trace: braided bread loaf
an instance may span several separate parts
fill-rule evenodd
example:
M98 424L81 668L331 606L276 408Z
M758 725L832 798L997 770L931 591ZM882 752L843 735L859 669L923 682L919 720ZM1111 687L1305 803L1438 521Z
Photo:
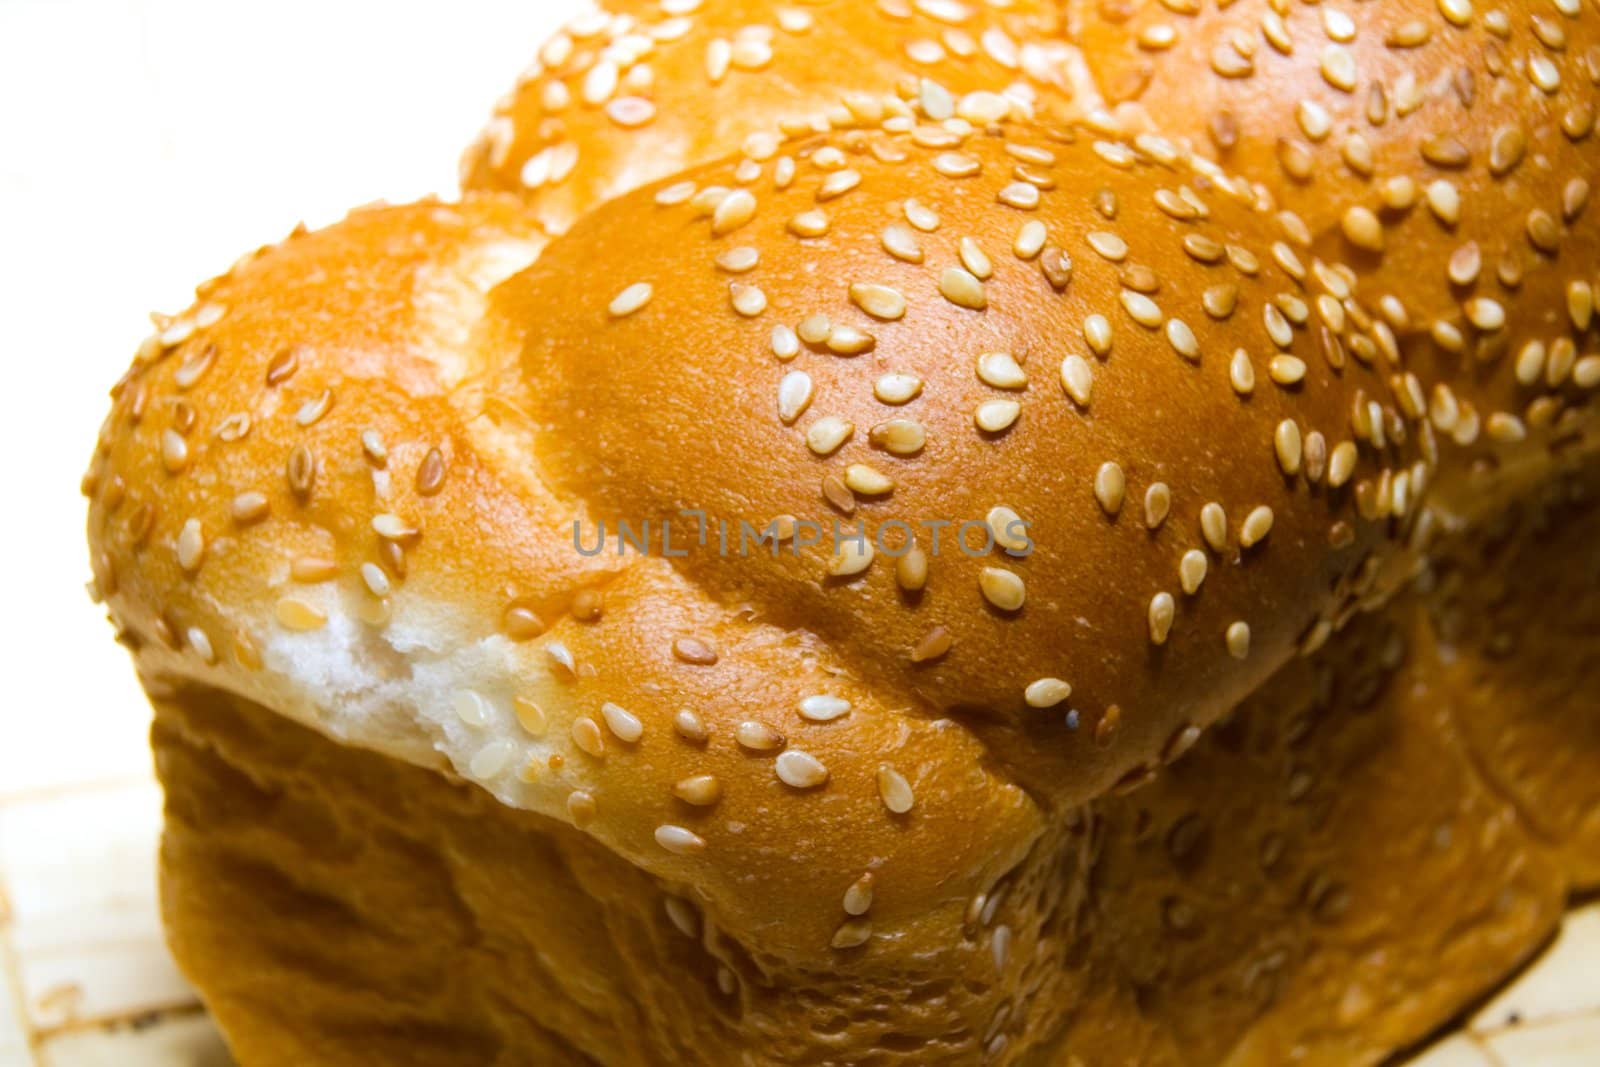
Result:
M1525 959L1554 926L1569 885L1594 885L1600 827L1593 677L1593 385L1591 135L1545 121L1594 106L1594 8L1568 2L1475 22L1455 3L1319 8L1031 3L622 1L554 37L467 158L461 202L372 208L246 256L144 344L121 383L86 479L95 580L157 710L154 745L169 799L162 871L169 937L244 1063L1373 1063L1424 1036ZM1437 97L1466 56L1484 67L1465 80L1527 144L1519 164L1461 173L1460 218L1379 215L1381 250L1358 210L1377 187L1433 189ZM1560 70L1544 99L1502 90L1489 42L1531 34ZM1420 105L1381 123L1311 94L1313 76L1345 95L1348 65ZM1373 174L1278 163L1352 144L1358 120ZM1383 33L1415 40L1417 91L1390 88ZM1290 148L1270 119L1300 92L1308 145ZM1564 618L1543 609L1582 564L1586 582ZM1451 289L1467 241L1487 266ZM1490 187L1520 198L1515 212L1488 207ZM1243 68L1276 84L1235 95ZM1327 47L1279 47L1316 28Z

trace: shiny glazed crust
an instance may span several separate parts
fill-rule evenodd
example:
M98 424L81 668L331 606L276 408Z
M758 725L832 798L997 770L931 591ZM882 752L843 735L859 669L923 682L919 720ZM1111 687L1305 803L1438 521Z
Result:
M1595 723L1583 623L1558 632L1540 604L1586 543L1592 330L1575 316L1559 380L1463 360L1381 299L1383 262L1350 254L1257 172L1245 179L1120 115L1057 124L1096 98L1071 66L1053 9L1028 5L667 3L582 22L545 53L473 155L463 201L372 208L248 255L146 341L121 383L86 479L95 582L159 710L155 742L171 803L163 876L173 943L246 1062L355 1062L365 1040L397 1062L753 1062L1370 1063L1421 1037L1526 957L1555 923L1567 885L1594 883L1587 741L1547 768L1537 754ZM804 522L893 530L869 552L848 541L796 547ZM1508 332L1548 318L1546 285L1506 296ZM649 553L617 551L618 522L648 530ZM1509 697L1532 683L1549 699L1536 714ZM1514 627L1541 656L1503 654ZM686 508L720 523L701 544ZM773 536L741 550L739 522ZM1137 27L1119 14L1083 36Z

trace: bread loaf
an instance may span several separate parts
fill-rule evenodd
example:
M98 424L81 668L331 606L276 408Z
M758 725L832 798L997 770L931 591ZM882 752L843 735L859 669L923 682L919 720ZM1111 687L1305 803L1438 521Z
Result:
M1542 610L1575 563L1592 569L1590 324L1551 296L1549 278L1594 264L1588 213L1573 213L1554 253L1535 248L1521 289L1496 278L1505 334L1568 341L1566 373L1526 383L1486 346L1457 358L1442 326L1454 312L1421 265L1455 255L1414 211L1382 252L1346 247L1347 177L1286 178L1254 120L1207 148L1198 116L1247 105L1179 91L1186 49L1232 46L1251 5L1159 17L1132 9L994 3L766 4L664 0L582 20L555 39L471 154L461 201L372 208L246 256L144 344L120 384L86 479L95 582L158 710L154 742L170 800L162 879L170 939L245 1063L786 1063L1373 1064L1425 1036L1528 957L1552 929L1569 886L1595 883L1594 724L1588 590L1562 619ZM1486 178L1538 201L1595 163L1584 136ZM1361 69L1379 69L1370 7L1321 26ZM1416 125L1397 117L1366 134L1385 161L1421 151ZM1594 11L1564 12L1568 52L1541 42L1579 73ZM1498 117L1543 129L1544 108L1484 90ZM1480 37L1414 55L1447 71ZM1508 231L1471 196L1475 241ZM1283 84L1325 61L1288 49Z

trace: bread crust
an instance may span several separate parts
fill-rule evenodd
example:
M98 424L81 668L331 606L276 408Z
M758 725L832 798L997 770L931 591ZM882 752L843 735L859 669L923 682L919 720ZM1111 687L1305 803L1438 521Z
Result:
M783 6L745 0L702 0L682 3L626 0L577 20L547 41L461 162L463 189L519 192L550 231L562 232L600 203L669 175L743 151L763 161L777 154L783 141L841 129L874 127L887 118L912 115L924 96L939 102L941 118L959 114L981 124L1001 117L1060 121L1082 115L1086 80L1076 53L1063 37L1057 4L1043 0L917 3L912 0L814 0Z
M1596 236L1586 202L1514 285L1504 295L1505 322L1457 354L1433 272L1456 238L1506 233L1484 205L1490 188L1571 204L1594 159L1589 135L1552 142L1496 175L1462 170L1470 209L1442 241L1421 208L1394 220L1381 258L1348 247L1346 174L1279 186L1253 139L1317 67L1258 58L1275 91L1222 161L1251 168L1254 184L1138 123L1130 108L1057 124L1089 103L1052 5L822 2L786 14L731 0L621 4L558 38L471 155L463 201L372 208L249 255L146 341L120 385L85 480L95 581L159 711L155 742L170 800L163 878L174 945L246 1062L449 1062L663 1062L1372 1063L1420 1037L1528 955L1554 924L1568 883L1594 884L1594 799L1575 767L1597 710L1587 685L1588 613L1551 621L1543 608L1592 539L1593 327L1567 295ZM1125 62L1144 72L1151 14L1066 5L1110 98ZM1584 86L1595 11L1580 8L1560 49L1542 23L1514 27L1560 58L1561 85L1527 115L1541 132ZM1427 72L1491 61L1483 18L1406 53ZM1177 121L1217 104L1156 63L1134 96ZM1247 1L1193 18L1172 53L1213 47L1262 5ZM1354 41L1337 17L1325 29L1362 70L1400 78L1364 20ZM1544 331L1563 373L1523 374L1498 344ZM1420 149L1394 121L1382 127L1384 166ZM1476 115L1521 115L1504 94L1482 93ZM1503 600L1486 570L1529 579ZM790 528L810 521L827 541L797 547ZM1404 315L1379 298L1410 275ZM1508 629L1527 634L1529 654L1503 657ZM1445 106L1426 94L1413 126Z
M1250 178L1263 196L1302 227L1316 255L1348 264L1358 277L1361 300L1399 336L1438 433L1467 454L1458 468L1540 466L1548 450L1594 432L1593 389L1600 384L1600 320L1594 313L1600 216L1591 203L1600 175L1594 118L1600 105L1600 9L1590 0L1520 0L1491 7L1413 0L1339 8L1256 0L1227 4L1070 0L1065 6L1070 32L1111 113L1128 131L1156 127L1186 148ZM1477 488L1450 483L1434 496L1438 506L1459 513L1475 512Z

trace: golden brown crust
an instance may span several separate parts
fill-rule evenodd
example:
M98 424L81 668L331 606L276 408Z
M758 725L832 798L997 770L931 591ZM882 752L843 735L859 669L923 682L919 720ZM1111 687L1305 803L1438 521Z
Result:
M1430 650L1413 606L1340 633L1320 658L1293 663L1149 790L1103 801L1057 825L934 945L893 967L791 971L768 952L763 933L729 925L693 888L653 878L587 834L499 803L480 790L319 736L254 703L191 684L151 689L159 712L153 738L168 801L162 857L163 902L174 952L226 1029L240 1062L391 1063L638 1063L993 1062L1156 1065L1370 1064L1418 1038L1536 948L1559 914L1561 879L1510 808L1477 779L1451 728L1450 704L1429 684Z
M1600 215L1591 203L1600 175L1594 116L1600 105L1600 9L1590 0L1523 0L1488 7L1423 0L1358 4L1348 10L1264 0L1227 4L1070 0L1069 25L1108 103L1134 128L1150 124L1252 181L1303 225L1317 254L1350 264L1360 277L1360 298L1403 338L1409 368L1424 385L1436 430L1491 462L1518 464L1575 431L1575 402L1589 405L1600 374L1600 317L1595 316Z
M1172 1031L1190 1063L1251 1067L1294 1062L1329 1066L1379 1063L1444 1023L1534 951L1559 921L1568 883L1544 839L1481 773L1464 736L1475 710L1471 695L1443 670L1422 603L1408 598L1386 612L1356 620L1316 658L1289 663L1147 790L1095 806L1107 829L1096 870L1096 947L1141 990L1144 1013Z
M806 627L907 706L961 717L1009 772L1054 802L1082 802L1149 764L1234 704L1314 631L1371 589L1387 540L1406 525L1404 484L1376 507L1377 486L1425 478L1424 447L1389 395L1381 344L1317 280L1263 219L1202 176L1181 174L1121 145L1021 129L919 145L917 135L832 139L803 146L794 181L737 187L726 163L620 199L580 223L505 290L512 316L531 324L519 384L562 484L589 494L600 519L658 523L688 506L760 530L778 516L867 527L876 544L861 569L842 575L831 542L805 553L689 551L679 570L778 625ZM957 548L952 531L999 506L1023 518L1035 547L1026 558ZM893 554L910 530L927 559L925 587L908 593ZM734 187L749 219L723 234L699 196ZM988 402L1020 404L1014 425L985 433L974 415ZM906 404L882 400L884 374L915 375L922 392ZM617 264L589 285L562 288L600 249ZM1071 687L1070 698L1041 700L1028 687L1054 678ZM616 312L617 295L648 285L651 298L635 311ZM1148 523L1144 497L1159 482L1165 516ZM1249 627L1249 644L1230 656L1227 632L1237 622ZM884 433L908 426L920 447L898 450ZM1096 491L1106 464L1116 467L1117 497ZM1377 448L1351 422L1381 421ZM1020 588L1019 608L984 583ZM1216 543L1207 540L1206 510L1219 510ZM759 264L733 273L726 264L746 253ZM885 244L913 243L916 263ZM984 282L960 266L981 257ZM936 548L931 523L949 523ZM1255 386L1240 390L1240 363Z
M123 384L89 483L98 584L151 685L190 677L252 697L329 734L428 766L450 766L511 802L586 829L656 875L699 886L732 926L764 930L769 951L844 965L831 943L882 926L905 954L948 930L970 899L1027 849L1040 830L1040 810L972 736L934 715L908 715L898 697L875 692L823 641L707 595L660 558L586 557L576 549L571 524L594 527L582 498L555 488L529 430L525 389L499 389L498 379L515 367L527 323L482 290L538 246L515 232L526 218L511 201L491 198L448 208L427 205L365 212L338 226L267 250L211 286L184 323L227 309L174 345L157 344ZM870 871L877 884L872 914L841 935L844 891ZM845 702L844 718L801 711L811 696ZM709 736L685 736L681 711Z
M464 1047L483 1062L686 1059L1212 1063L1368 1063L1417 1038L1525 956L1552 924L1567 879L1595 881L1593 797L1570 767L1589 760L1596 707L1582 686L1589 613L1558 633L1540 611L1593 522L1550 483L1552 455L1580 473L1594 445L1589 323L1554 278L1594 246L1592 209L1571 211L1561 241L1507 290L1501 340L1551 330L1540 372L1451 352L1450 334L1380 302L1389 277L1425 277L1443 247L1420 208L1396 222L1381 258L1350 249L1334 173L1273 191L1294 213L1165 137L1016 121L1019 113L1070 108L1072 73L1048 8L925 1L795 6L664 0L577 25L512 99L476 157L469 185L508 188L531 165L537 189L366 211L247 257L139 350L86 477L96 582L162 715L155 739L173 802L165 865L173 936L246 1059L352 1060L367 1037L393 1062L437 1062ZM1459 235L1504 232L1482 205L1491 186L1574 203L1571 175L1594 162L1587 133L1487 177L1468 167ZM776 518L910 528L921 562L835 549L747 543ZM1543 124L1588 67L1595 12L1582 8L1559 49L1542 22L1507 28L1560 55L1562 85L1527 111L1478 85L1477 114ZM1480 17L1406 53L1429 70L1493 60ZM1201 810L1236 823L1202 863L1162 847ZM1194 18L1175 55L1262 13L1244 1ZM1381 78L1367 7L1355 25L1318 24ZM1376 148L1386 166L1418 148L1412 128L1445 105L1429 97ZM1369 618L1432 549L1437 591ZM1525 596L1455 577L1491 568L1531 575ZM254 968L230 972L221 950L242 915ZM1104 7L1080 17L1087 42L1130 31ZM618 519L646 532L651 554L618 551ZM686 508L732 524L698 543ZM789 70L820 53L838 61L822 78ZM1320 68L1295 52L1280 90ZM1508 627L1538 647L1502 662ZM1025 521L1028 552L990 544ZM329 956L327 931L355 932L350 954ZM1225 162L1259 167L1243 135ZM455 983L418 976L447 958ZM1129 57L1105 43L1101 75Z
M959 114L981 125L1001 116L1063 119L1077 112L1073 84L1082 80L1075 56L1062 38L1056 4L1044 0L814 0L788 5L738 0L627 0L576 20L546 43L462 162L463 188L520 191L544 225L559 233L602 202L682 170L743 151L764 162L784 140L842 128L871 127L892 116L909 116L927 98L940 119Z
M1600 781L1592 771L1600 760L1600 663L1592 653L1600 636L1600 481L1591 465L1565 471L1466 534L1443 543L1430 562L1428 601L1441 654L1441 685L1456 694L1456 722L1485 779L1514 803L1529 829L1559 856L1569 876L1580 889L1600 885Z

